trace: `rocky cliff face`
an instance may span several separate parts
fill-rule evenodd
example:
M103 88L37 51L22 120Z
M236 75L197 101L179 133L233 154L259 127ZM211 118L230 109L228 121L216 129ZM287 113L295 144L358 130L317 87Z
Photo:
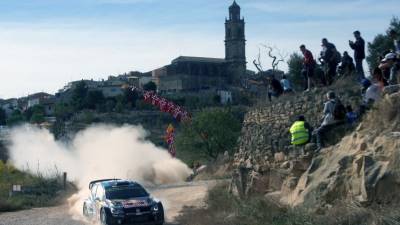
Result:
M290 156L294 149L290 147L288 130L296 115L303 114L313 125L317 125L322 108L323 96L315 94L302 95L268 106L255 108L247 114L244 125L239 150L235 155L234 165L235 169L232 182L232 191L240 195L255 193L261 193L281 204L292 206L326 207L338 200L353 201L366 204L371 202L384 203L390 203L400 200L400 194L397 190L400 186L400 117L400 94L394 94L388 96L367 115L357 128L346 127L337 128L336 133L342 133L341 137L336 137L337 143L325 149L320 153L313 155L313 144L306 145L307 154L300 157ZM341 89L340 94L344 103L359 101L352 89Z

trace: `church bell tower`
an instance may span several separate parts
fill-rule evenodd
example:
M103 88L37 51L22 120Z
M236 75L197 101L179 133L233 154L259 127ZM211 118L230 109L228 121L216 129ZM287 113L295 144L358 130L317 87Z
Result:
M226 19L225 24L225 59L228 64L228 73L230 77L230 80L234 83L240 82L240 78L246 74L246 64L245 41L245 23L243 18L240 17L241 9L235 0L229 8L229 19Z

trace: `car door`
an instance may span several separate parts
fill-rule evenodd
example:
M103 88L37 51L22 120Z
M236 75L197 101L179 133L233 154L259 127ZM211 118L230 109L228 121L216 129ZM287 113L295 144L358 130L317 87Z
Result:
M96 184L94 185L93 185L90 191L89 201L87 202L87 206L88 212L90 217L94 217L96 214L96 204L95 197L98 185Z
M96 216L97 217L99 218L100 214L100 210L103 204L104 198L104 190L102 186L101 185L97 185L97 187L94 198L94 205Z

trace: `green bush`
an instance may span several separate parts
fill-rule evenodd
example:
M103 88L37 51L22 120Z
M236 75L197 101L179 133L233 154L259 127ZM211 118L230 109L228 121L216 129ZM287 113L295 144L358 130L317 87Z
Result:
M9 164L3 163L0 159L0 211L11 211L35 207L40 207L49 206L55 203L55 200L58 195L59 191L63 189L61 182L61 178L57 171L50 175L45 177L44 175L38 172L35 175L17 170L16 168ZM13 184L22 185L23 192L14 194L10 196L11 189Z
M215 159L226 151L231 153L234 152L241 129L241 121L235 117L233 113L229 109L217 108L212 109L206 109L194 115L192 123L183 125L176 139L177 151L178 157L184 160L190 160L188 156L196 158L196 160L203 159Z

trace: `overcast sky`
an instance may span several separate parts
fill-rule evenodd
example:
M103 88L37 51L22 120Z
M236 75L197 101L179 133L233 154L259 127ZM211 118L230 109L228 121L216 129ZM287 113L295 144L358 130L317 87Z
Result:
M170 63L173 59L181 55L211 57L224 57L224 21L232 0L47 0L0 0L0 98L19 97L41 91L54 93L70 81L84 79L105 79L110 75L114 75L135 70L146 72ZM366 40L371 41L374 36L385 31L392 17L399 14L399 0L237 0L246 22L247 56L249 69L254 69L251 62L257 55L259 43L264 43L275 46L288 53L298 51L299 44L305 44L316 55L320 50L320 39L326 37L335 44L340 51L349 51L348 40L353 38L352 31L359 29ZM269 68L269 60L264 57L264 67ZM279 69L287 70L287 64L282 64Z

